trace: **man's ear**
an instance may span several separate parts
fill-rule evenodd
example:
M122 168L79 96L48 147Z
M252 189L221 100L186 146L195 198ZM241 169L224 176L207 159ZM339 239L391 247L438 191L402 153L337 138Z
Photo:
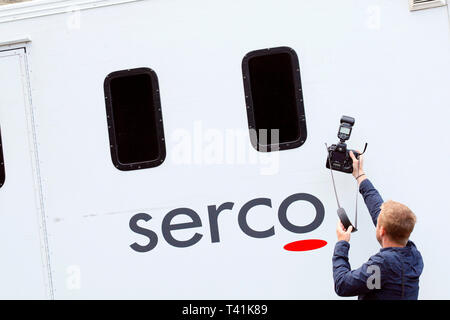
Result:
M380 236L385 236L386 232L384 227L382 226L380 226L380 229L379 233L380 231Z

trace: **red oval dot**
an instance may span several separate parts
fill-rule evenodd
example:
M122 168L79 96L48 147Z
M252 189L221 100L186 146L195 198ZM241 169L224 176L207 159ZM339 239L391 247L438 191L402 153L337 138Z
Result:
M308 251L318 249L323 247L327 245L327 242L323 240L314 239L310 239L308 240L302 240L293 242L285 245L284 249L288 251Z

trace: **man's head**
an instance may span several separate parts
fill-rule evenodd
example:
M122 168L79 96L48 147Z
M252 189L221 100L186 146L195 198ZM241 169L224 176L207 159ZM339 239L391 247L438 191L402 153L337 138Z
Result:
M381 207L381 211L378 217L376 232L376 237L382 246L387 243L402 246L406 245L410 235L414 228L416 221L416 216L408 207L400 203L390 200L383 203Z

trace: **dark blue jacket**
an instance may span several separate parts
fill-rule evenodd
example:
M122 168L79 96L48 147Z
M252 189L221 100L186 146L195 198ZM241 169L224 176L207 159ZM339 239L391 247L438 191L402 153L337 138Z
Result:
M409 241L405 247L393 247L383 248L359 268L355 270L351 270L348 257L349 243L345 241L340 241L336 243L333 258L333 274L336 293L340 296L354 296L358 295L358 299L365 300L382 299L386 300L403 299L418 299L419 279L423 269L423 261L420 253L412 241ZM370 181L367 179L360 184L359 190L363 197L376 227L378 217L383 200ZM374 279L379 274L379 283Z

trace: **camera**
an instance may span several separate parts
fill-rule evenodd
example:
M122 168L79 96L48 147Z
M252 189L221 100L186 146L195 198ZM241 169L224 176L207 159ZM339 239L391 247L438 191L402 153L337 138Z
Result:
M334 144L328 147L328 157L326 163L326 168L331 169L347 173L353 173L353 162L350 156L350 151L352 151L356 158L359 158L360 154L356 151L347 149L347 145L345 142L350 138L353 126L355 122L354 118L347 116L342 116L340 122L339 130L337 135L340 140L339 144Z
M326 166L330 171L337 203L338 207L337 214L345 229L348 229L351 225L353 228L353 232L357 230L357 219L358 197L356 197L355 214L355 224L354 226L352 224L345 211L345 209L340 206L333 173L333 170L349 173L353 173L353 161L350 155L351 150L358 160L360 155L364 154L367 148L367 142L365 145L364 150L361 154L353 150L348 149L345 141L349 140L355 120L354 118L346 116L341 116L340 125L338 132L338 137L341 141L337 144L333 144L329 148L325 142L328 154ZM358 184L356 181L357 191L358 195Z

